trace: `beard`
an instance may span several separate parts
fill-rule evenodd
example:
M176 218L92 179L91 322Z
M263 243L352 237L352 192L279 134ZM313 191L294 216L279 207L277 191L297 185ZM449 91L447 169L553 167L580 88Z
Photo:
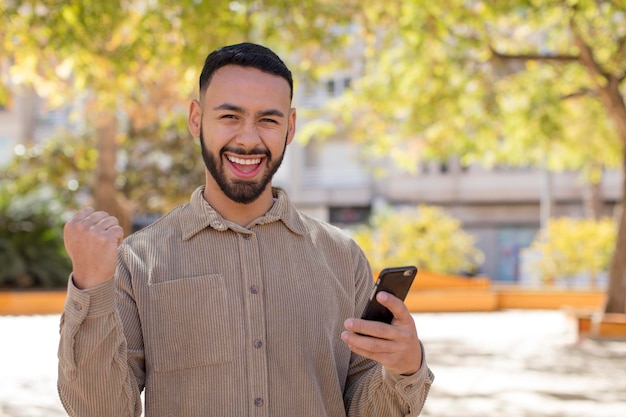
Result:
M225 195L232 200L238 203L245 204L251 203L258 199L270 182L282 163L286 149L288 134L286 136L283 150L279 157L274 162L271 154L268 150L255 148L247 152L243 150L226 146L221 149L219 155L210 152L206 149L203 134L202 126L200 126L200 137L201 151L204 162L207 169ZM235 180L229 181L225 174L223 153L228 152L240 155L266 155L267 170L261 179L257 181L253 180Z

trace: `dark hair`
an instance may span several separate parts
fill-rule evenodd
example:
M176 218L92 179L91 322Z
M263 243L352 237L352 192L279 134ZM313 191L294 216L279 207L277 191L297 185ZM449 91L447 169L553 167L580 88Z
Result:
M224 66L229 65L236 65L246 67L252 67L267 73L275 75L283 78L288 82L290 89L290 97L293 98L293 81L291 72L277 54L268 48L260 45L246 42L222 47L210 53L206 59L199 80L199 88L201 98L208 86L215 71Z

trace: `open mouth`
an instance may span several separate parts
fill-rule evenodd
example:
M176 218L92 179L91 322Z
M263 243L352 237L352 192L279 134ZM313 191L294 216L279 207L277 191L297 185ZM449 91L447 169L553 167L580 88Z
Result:
M237 175L243 177L251 177L255 175L261 168L264 157L244 157L232 155L226 155L226 159L230 162L230 166Z

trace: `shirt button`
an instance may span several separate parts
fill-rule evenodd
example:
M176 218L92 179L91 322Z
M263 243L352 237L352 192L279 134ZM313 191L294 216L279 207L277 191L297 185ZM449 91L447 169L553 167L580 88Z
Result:
M254 346L256 349L260 349L263 345L263 342L262 341L257 339L257 340L254 341Z
M413 389L414 385L415 384L410 384L406 386L405 385L404 390L407 394L408 393Z
M258 286L256 285L251 285L250 288L250 292L253 294L258 294L259 290Z
M252 236L251 234L244 234L243 237L246 240L250 240Z
M77 311L81 311L82 309L82 305L80 303L76 302L74 303L74 307Z
M258 407L259 407L263 406L264 402L264 400L262 398L258 397L254 399L254 405Z

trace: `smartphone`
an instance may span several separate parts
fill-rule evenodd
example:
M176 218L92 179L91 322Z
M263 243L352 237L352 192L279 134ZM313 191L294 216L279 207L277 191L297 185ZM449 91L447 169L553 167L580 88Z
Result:
M378 321L390 324L393 319L393 314L385 307L380 304L376 299L376 294L380 291L384 291L389 293L404 301L408 292L417 273L417 268L414 266L398 267L386 268L381 271L375 285L373 292L362 316L362 319Z

